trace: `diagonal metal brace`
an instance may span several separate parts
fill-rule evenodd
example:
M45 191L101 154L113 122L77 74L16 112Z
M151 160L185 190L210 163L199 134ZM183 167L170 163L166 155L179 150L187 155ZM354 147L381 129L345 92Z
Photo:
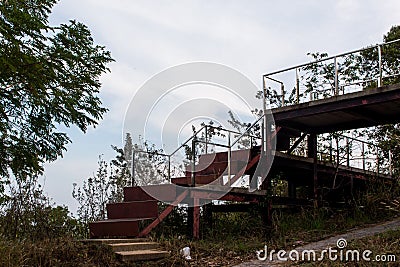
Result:
M184 190L175 200L175 201L170 204L167 208L163 210L157 218L150 224L139 233L138 237L143 237L150 233L151 230L153 229L166 218L173 209L176 206L185 199L185 198L188 194L188 190Z
M303 133L295 142L289 149L287 152L287 154L291 154L298 145L304 140L307 135L307 133Z

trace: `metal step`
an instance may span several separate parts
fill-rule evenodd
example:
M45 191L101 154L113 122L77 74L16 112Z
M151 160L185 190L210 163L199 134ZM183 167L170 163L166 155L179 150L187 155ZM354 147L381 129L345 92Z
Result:
M220 176L218 175L211 174L209 175L196 175L195 178L195 182L200 185L209 184L213 182L217 184L221 184L216 181L216 179ZM180 185L190 185L191 183L191 177L181 177L177 178L172 178L171 181L173 184Z
M157 201L153 200L147 200L145 201L136 201L116 203L107 204L107 214L109 219L123 219L127 218L131 219L150 218L154 218L158 216L158 208Z
M176 197L176 188L174 185L166 184L160 185L151 185L139 187L140 186L130 187L124 187L124 201L127 202L132 201L136 201L155 200L155 196L157 198L156 200L167 202L174 201Z
M90 238L118 237L136 237L139 232L138 222L143 219L127 219L125 220L106 220L94 222L89 223Z

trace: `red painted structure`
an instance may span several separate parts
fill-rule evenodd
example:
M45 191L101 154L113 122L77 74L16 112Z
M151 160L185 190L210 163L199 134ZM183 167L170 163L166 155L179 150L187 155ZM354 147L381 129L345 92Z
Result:
M181 203L194 203L195 207L191 210L192 222L192 233L194 238L198 238L200 234L199 218L200 214L200 205L204 199L221 200L250 203L256 203L265 198L271 177L279 173L284 173L284 177L294 188L306 185L313 187L311 198L316 206L321 196L321 186L332 183L333 177L345 184L351 184L352 189L374 177L384 181L391 181L391 176L343 165L337 166L330 162L319 161L317 155L317 134L335 131L400 122L400 84L387 86L368 90L360 92L312 102L280 108L273 110L276 128L275 134L284 141L280 143L285 145L285 138L296 138L301 139L308 134L308 157L302 157L290 155L294 148L283 145L282 151L276 151L271 170L261 190L250 192L246 189L234 188L222 198L217 186L223 186L219 177L225 173L228 157L226 152L202 155L196 170L200 169L195 175L195 186L212 183L215 189L199 189L192 186L192 176L191 167L187 168L186 176L172 179L172 183L186 187L177 191L176 187L169 185L161 185L147 186L146 191L138 187L129 187L124 189L124 202L120 203L109 204L107 208L108 220L90 223L90 237L118 237L145 236L155 227L172 211L173 207ZM257 164L261 157L260 146L249 150L232 151L231 164L231 174L235 175L232 182L240 178L243 174L252 175ZM147 189L162 192L161 200L171 203L167 208L159 213L156 200L146 193ZM283 203L296 202L295 194L286 200L269 197L268 218L273 203ZM139 232L139 224L141 220L153 220L143 230ZM250 156L247 161L237 160L244 153ZM209 162L212 157L211 164L204 166L205 162ZM297 203L309 203L303 199Z

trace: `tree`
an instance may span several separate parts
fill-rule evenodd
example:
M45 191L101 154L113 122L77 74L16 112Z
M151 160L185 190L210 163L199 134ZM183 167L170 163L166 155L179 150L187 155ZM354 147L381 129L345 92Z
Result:
M43 187L35 177L29 177L22 182L10 186L10 197L1 205L0 214L0 233L3 238L14 240L36 240L60 237L76 237L80 238L85 237L85 229L79 221L70 216L68 208L64 206L55 206L51 199L43 192Z
M392 171L395 176L399 177L400 173L400 124L392 124L388 125L378 126L375 131L371 131L370 133L384 150L384 157L389 159L389 150L391 154L390 156L392 160ZM385 67L387 72L397 74L397 76L390 77L387 83L392 84L400 82L399 69L400 71L400 44L396 42L396 44L389 47L386 51L386 56L384 57L385 63L384 67ZM400 39L400 25L396 26L393 26L390 30L384 37L384 41L387 42Z
M79 202L78 213L78 217L85 223L106 218L106 207L107 203L123 202L123 188L130 185L139 186L154 184L162 184L167 182L168 174L168 167L167 158L162 153L162 149L157 149L155 145L145 141L140 136L138 144L132 144L131 134L127 132L123 149L115 146L111 146L117 154L110 162L106 162L101 155L99 156L98 169L95 174L84 181L81 188L74 182L72 196ZM176 166L170 170L174 176L183 166ZM133 156L134 157L135 177L132 179L131 169Z
M99 80L100 75L108 71L106 64L113 61L110 54L103 46L95 45L89 29L82 23L74 21L56 26L50 26L48 20L51 9L58 0L32 0L28 1L14 0L0 1L0 159L0 177L6 180L11 173L18 179L24 179L28 176L34 176L43 172L43 162L48 161L55 161L66 149L66 144L71 142L67 134L60 131L58 127L75 125L84 133L90 125L95 127L107 109L103 107L98 95L101 84Z
M126 133L124 148L119 148L115 146L111 146L112 148L118 154L110 162L106 162L101 155L99 156L98 169L95 174L84 181L82 187L78 187L76 183L73 184L73 189L72 196L79 202L78 213L79 218L85 223L92 221L100 220L106 218L106 207L107 203L123 202L123 188L132 184L131 170L132 158L132 139L130 133Z

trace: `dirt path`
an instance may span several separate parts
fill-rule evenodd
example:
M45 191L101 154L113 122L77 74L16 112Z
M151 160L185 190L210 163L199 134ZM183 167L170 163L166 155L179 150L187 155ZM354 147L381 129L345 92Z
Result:
M347 241L358 239L365 237L370 236L390 230L400 229L400 218L391 221L370 226L365 228L349 231L343 234L339 235L323 240L316 242L311 243L295 248L296 250L300 252L304 250L310 250L321 251L330 247L335 247L338 239L343 238ZM255 260L250 262L246 262L235 266L236 267L265 267L269 266L271 267L275 266L279 266L283 263L274 258L273 262L268 260L264 261Z

